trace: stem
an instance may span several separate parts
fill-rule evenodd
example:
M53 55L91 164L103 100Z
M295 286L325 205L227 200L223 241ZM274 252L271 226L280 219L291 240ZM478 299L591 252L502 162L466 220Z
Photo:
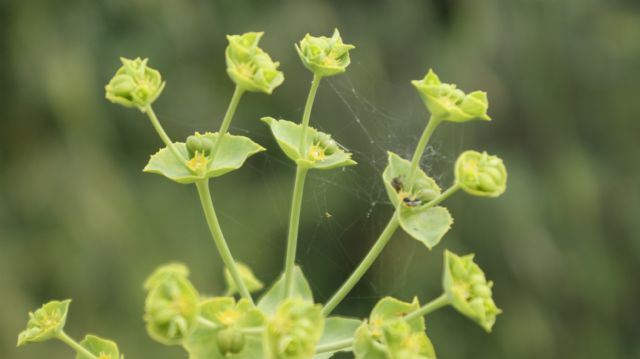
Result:
M302 128L300 144L299 151L300 149L300 155L304 158L306 158L306 153L304 153L306 146L306 134L309 124L311 111L319 84L322 77L318 75L314 74L309 93L306 102L302 120Z
M443 294L421 307L405 316L404 319L407 321L411 320L415 318L424 316L432 312L445 306L450 304L447 294L443 292Z
M348 279L323 307L322 312L325 317L329 315L335 308L346 296L364 275L382 251L395 232L399 225L398 215L396 211L394 214L372 248Z
M195 182L198 192L200 201L210 230L216 246L221 257L225 265L228 269L242 297L248 300L253 304L253 300L250 294L241 278L240 273L226 242L216 215L210 193L208 179L200 180Z
M240 100L245 90L239 86L236 86L230 102L224 117L220 128L218 132L218 140L215 144L210 156L212 160L219 149L221 145L223 137L225 136L227 132L232 119L234 115Z
M333 352L350 348L353 344L354 339L352 338L348 338L350 339L347 339L335 342L317 346L316 349L316 354L327 353Z
M291 293L293 281L293 270L295 262L299 225L302 199L305 180L308 169L299 165L298 164L296 171L293 193L291 204L290 216L287 243L287 247L285 260L284 281L285 288L284 297L287 298Z
M220 326L217 324L201 316L198 316L197 319L198 323L210 329L218 329Z
M411 189L416 176L420 161L421 158L428 143L431 136L439 124L442 121L434 116L431 117L421 136L412 158L410 170L407 183L407 187Z
M440 203L455 193L460 189L460 184L457 182L442 193L437 197L426 204L427 208L430 208Z
M84 347L78 343L73 339L67 335L64 331L63 331L58 334L57 338L68 345L72 348L78 353L82 355L86 356L92 359L98 359L94 354L89 351Z
M178 150L167 134L164 130L151 106L148 106L143 112L147 113L151 123L162 140L165 144L172 152L181 163L186 166L187 165L187 161Z

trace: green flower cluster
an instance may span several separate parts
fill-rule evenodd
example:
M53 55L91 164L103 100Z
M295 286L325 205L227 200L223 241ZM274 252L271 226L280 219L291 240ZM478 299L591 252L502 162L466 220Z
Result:
M267 325L266 340L266 359L305 359L313 357L316 346L323 332L324 319L321 313L321 306L315 305L311 302L298 298L291 298L285 300L279 305L275 314L269 321Z
M488 332L490 332L495 322L497 316L502 312L496 305L492 298L492 289L493 283L486 280L484 273L477 264L473 262L474 254L459 256L446 250L445 255L443 282L444 290L447 295L449 301L456 310L474 320Z
M488 197L496 197L502 194L506 190L507 174L506 168L502 160L496 156L489 155L485 152L481 153L476 151L466 151L458 157L455 166L455 175L456 181L461 187L465 191L472 195Z
M296 50L305 67L318 76L323 77L336 75L345 72L347 67L350 63L349 51L356 47L350 44L344 44L338 30L335 29L333 35L329 37L322 36L318 37L312 36L308 34L301 40L299 44L295 44Z
M133 60L125 58L121 58L122 65L117 71L115 75L105 87L106 94L106 98L112 102L127 107L137 108L144 112L159 96L163 91L165 84L159 72L147 66L148 59L143 59L137 58Z
M264 32L249 32L241 35L231 35L227 36L229 43L225 53L228 74L235 83L244 90L252 92L263 92L269 94L284 81L284 76L282 72L278 71L279 63L272 60L271 57L258 46L260 40Z

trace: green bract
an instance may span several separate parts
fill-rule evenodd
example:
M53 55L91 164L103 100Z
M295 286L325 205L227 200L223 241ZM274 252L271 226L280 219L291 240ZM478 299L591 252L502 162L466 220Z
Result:
M466 151L459 156L455 166L455 173L456 181L464 191L476 196L495 197L499 196L506 190L507 172L502 160L496 156L489 155L485 152L481 153L476 151Z
M482 91L477 91L467 94L460 90L453 84L442 83L437 75L430 69L426 76L421 80L413 80L412 83L416 88L425 104L433 116L441 120L445 120L455 122L465 122L475 119L492 120L487 114L488 106L488 102L486 93Z
M199 310L199 294L188 279L188 272L185 267L179 264L172 264L158 268L146 281L145 288L148 292L145 304L145 314L144 318L147 324L147 331L152 338L165 345L177 345L191 333L195 326Z
M92 335L87 335L80 343L81 346L85 348L91 353L99 359L120 359L121 357L119 353L118 347L116 343L112 341L108 340ZM92 359L87 355L78 353L74 359Z
M282 72L277 70L279 63L273 61L268 54L258 47L259 42L264 32L249 32L242 35L231 35L227 36L229 43L225 53L225 57L227 66L227 72L232 80L240 87L244 90L254 92L263 92L269 94L285 80Z
M401 319L391 319L383 328L383 340L388 350L388 359L435 359L436 355L432 343L424 331L414 331L406 321Z
M165 85L158 71L147 66L148 59L144 59L137 58L133 60L121 58L122 66L106 86L105 89L107 99L114 103L122 105L131 108L135 107L143 111L156 100L163 90Z
M214 158L210 156L212 147L218 139L218 133L208 133L202 134L197 133L187 139L187 144L180 142L174 144L182 156L189 159L186 166L166 147L162 149L152 156L143 171L162 175L178 183L185 184L193 183L199 180L221 176L229 172L240 168L248 157L265 149L247 137L227 134L223 136L222 143ZM199 144L206 147L196 147L193 140L198 140Z
M473 260L474 254L459 256L449 251L445 251L445 255L443 281L444 290L448 297L450 304L461 313L472 319L482 326L486 331L490 332L496 320L496 316L502 312L496 305L492 298L492 289L493 283L486 280L484 272L480 268Z
M369 359L396 359L395 353L401 348L407 345L397 345L416 333L424 333L425 329L424 317L417 317L407 321L402 318L408 313L418 309L420 307L416 297L412 303L403 302L397 299L390 297L385 297L378 302L372 311L368 321L362 324L357 330L355 334L354 351L356 358ZM400 332L396 329L398 320L400 320L407 323L408 330ZM393 338L393 342L387 341L387 338ZM390 329L391 334L387 333Z
M44 305L34 312L29 313L29 320L27 323L27 328L19 334L18 339L17 346L21 346L30 342L40 342L55 338L61 333L65 325L69 306L71 300L57 301L54 300Z
M325 320L323 333L318 343L318 348L334 346L338 343L346 341L352 341L354 336L355 332L362 323L362 321L357 319L340 317L330 317ZM333 356L337 351L352 351L351 345L345 348L316 355L315 354L314 359L327 359Z
M407 184L411 166L410 162L401 158L392 152L388 152L388 164L382 176L389 198L394 206L401 206L398 213L400 224L407 233L421 242L430 249L437 244L449 230L453 221L447 209L439 206L433 207L426 205L441 194L440 188L434 180L425 174L422 170L418 169L413 185Z
M263 311L267 315L273 315L284 298L284 279L282 275L259 300L258 305L259 309ZM313 303L314 301L311 289L302 271L299 267L295 266L293 273L293 281L292 290L289 297L298 298Z
M266 359L311 359L315 353L315 349L323 332L324 324L324 319L321 313L321 306L300 298L289 298L279 305L274 315L268 321L265 341Z
M345 72L347 67L350 63L349 51L355 48L355 46L343 43L338 30L336 28L331 38L322 36L318 37L312 36L308 34L295 47L305 67L306 67L316 75L322 77L335 75Z
M306 132L307 140L303 155L299 151L302 126L286 120L277 120L271 117L263 117L262 120L269 125L274 136L279 146L288 157L299 165L309 168L325 170L357 164L351 158L351 153L347 152L331 138L328 134L318 131L312 127L308 127Z
M218 297L204 300L200 305L200 314L203 319L194 332L185 340L183 345L188 352L190 359L212 359L221 358L250 359L263 357L263 342L260 330L248 333L245 329L261 329L265 324L265 318L261 311L254 307L247 300L242 299L237 302L231 297Z
M249 267L243 263L237 262L237 264L242 280L249 291L250 292L255 292L261 290L264 286L262 282L257 278ZM228 269L225 267L224 273L224 277L227 287L227 293L230 295L234 294L238 292L238 288L235 283Z

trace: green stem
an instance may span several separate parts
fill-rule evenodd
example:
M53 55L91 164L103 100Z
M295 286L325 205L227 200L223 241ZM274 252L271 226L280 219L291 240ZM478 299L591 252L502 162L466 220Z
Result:
M322 345L318 345L316 348L316 354L327 353L335 352L336 351L348 349L352 347L354 339L352 338L339 341Z
M437 197L426 204L426 208L430 208L437 205L455 193L460 189L460 185L457 181L455 184L450 187L444 192L442 193Z
M299 151L300 149L300 154L304 159L308 155L305 153L307 137L306 134L309 124L311 111L315 99L316 93L320 83L322 77L318 75L314 74L309 93L306 102L302 120L302 128L300 144Z
M74 349L77 353L88 357L92 359L98 359L95 355L78 343L73 339L67 335L64 331L63 331L58 334L57 338Z
M441 120L435 116L431 116L430 120L425 128L417 145L412 158L410 170L406 186L411 189L416 176L418 171L420 160L428 143L431 136L437 127L441 122Z
M236 110L240 100L245 90L239 86L236 86L230 102L224 117L220 128L218 132L218 140L215 144L210 156L212 160L218 151L221 145L223 138L227 132Z
M322 312L325 317L329 315L335 308L347 295L364 275L378 257L397 229L399 225L398 215L395 211L392 217L372 248L348 279L323 307Z
M253 300L250 294L241 278L239 270L227 244L219 224L214 208L210 192L208 179L200 180L195 182L198 192L200 201L210 230L216 246L221 257L225 265L229 271L242 297L248 300L253 304Z
M167 134L164 130L151 106L148 106L143 112L147 113L151 123L162 140L165 144L172 152L181 163L186 166L187 165L187 161L179 151Z
M434 311L450 304L447 294L443 293L442 295L438 297L416 310L410 313L403 318L407 321L412 320L412 319L424 316Z
M284 285L285 290L284 294L284 298L287 298L291 293L293 281L293 272L295 261L297 246L300 216L304 185L308 169L299 165L298 164L296 171L294 186L291 204L286 253L284 275Z

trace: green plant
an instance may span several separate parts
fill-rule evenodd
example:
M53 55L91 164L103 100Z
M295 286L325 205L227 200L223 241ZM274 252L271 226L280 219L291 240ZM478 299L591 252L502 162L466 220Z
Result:
M228 75L237 84L219 131L215 133L196 133L182 142L173 142L163 129L151 107L165 86L159 72L147 66L147 59L122 59L122 66L106 87L106 97L112 102L137 109L146 114L166 146L152 156L144 171L159 174L177 183L195 185L213 239L226 268L224 275L228 290L223 296L210 298L201 296L189 280L187 267L177 262L161 266L146 281L145 320L150 337L164 345L182 345L192 359L219 358L262 358L279 359L328 358L339 351L352 351L356 358L381 359L435 358L434 348L425 331L424 316L448 304L490 332L499 311L492 298L492 284L473 260L473 255L458 256L446 250L443 280L443 294L422 306L416 297L410 303L389 297L381 298L367 319L331 316L332 311L348 294L374 262L399 227L430 249L439 243L453 222L451 215L440 203L459 190L478 196L495 197L505 192L507 173L499 157L473 151L465 151L455 163L455 182L445 191L418 166L431 135L442 122L464 122L476 119L489 120L487 95L480 91L466 94L451 84L443 83L431 69L424 78L413 82L431 115L410 161L390 152L382 178L390 200L395 210L375 244L347 280L324 305L316 303L303 273L295 264L298 229L305 178L310 170L328 170L356 164L351 155L330 136L310 126L311 111L318 86L323 78L343 73L350 62L349 52L355 47L343 43L337 29L331 37L306 36L295 47L305 67L314 73L301 124L269 117L262 117L281 149L296 165L283 275L255 303L251 293L262 290L263 284L246 265L238 263L231 254L216 215L209 184L209 180L240 168L247 158L265 149L247 137L228 134L228 128L242 96L246 91L270 94L285 80L276 63L258 46L262 32L231 36L225 53ZM116 359L120 355L116 343L90 335L78 344L63 331L70 300L49 302L32 314L26 329L19 336L18 345L57 338L70 345L80 358Z

